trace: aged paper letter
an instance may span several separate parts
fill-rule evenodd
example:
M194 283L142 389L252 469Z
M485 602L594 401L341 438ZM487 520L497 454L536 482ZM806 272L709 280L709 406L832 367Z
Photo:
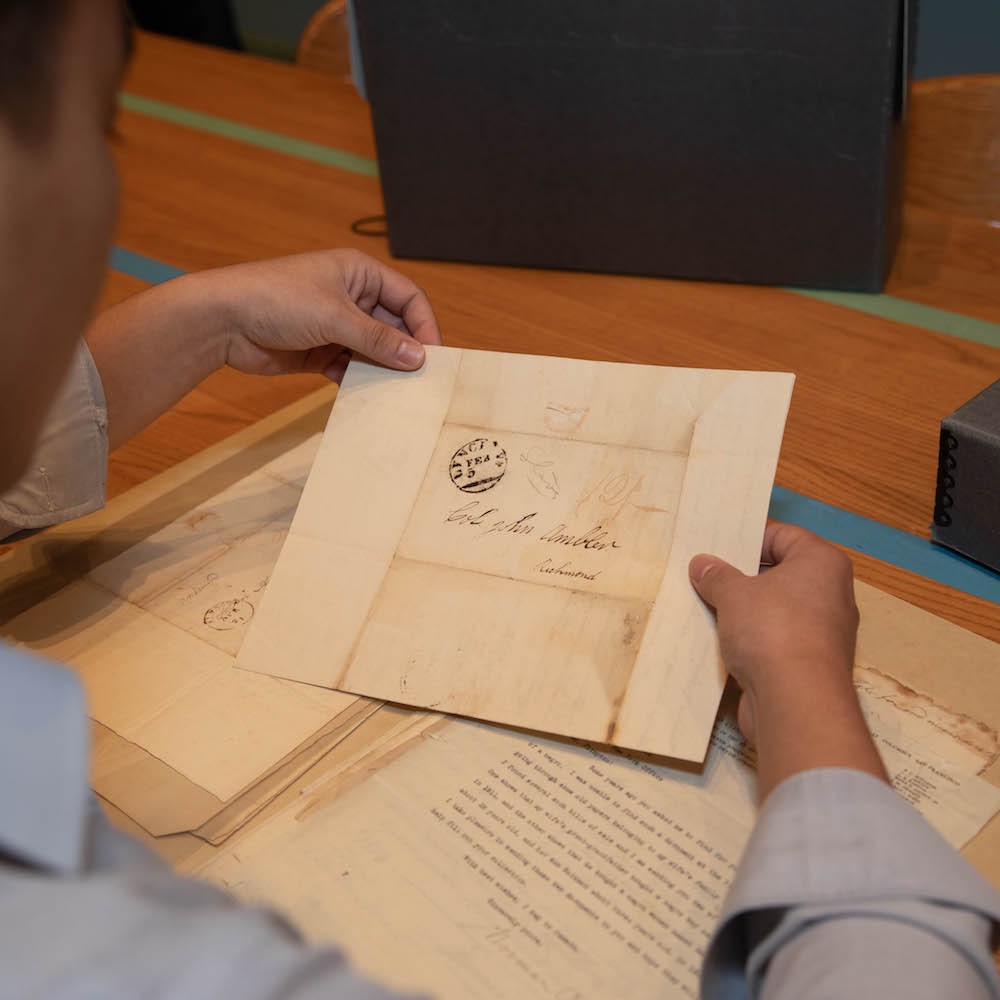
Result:
M699 601L687 580L687 563L696 552L713 551L750 573L755 570L793 378L785 374L674 369L431 348L423 371L403 374L352 363L264 601L238 657L237 666L349 692L687 759L703 758L724 681L711 614Z

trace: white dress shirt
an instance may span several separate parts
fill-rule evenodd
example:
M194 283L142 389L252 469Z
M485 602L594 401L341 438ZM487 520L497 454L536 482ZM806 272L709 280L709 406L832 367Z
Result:
M0 496L0 540L26 530L34 530L91 513L104 505L108 453L107 412L103 387L91 355L85 343L81 340L60 392L51 409L28 467L20 482Z

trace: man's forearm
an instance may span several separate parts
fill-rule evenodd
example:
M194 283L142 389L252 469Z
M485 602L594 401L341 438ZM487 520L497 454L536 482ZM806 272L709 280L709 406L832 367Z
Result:
M113 450L157 418L225 362L224 312L211 295L203 294L196 273L164 283L132 297L97 317L84 335L101 377L107 403L109 444Z
M868 730L854 691L847 674L816 672L805 683L794 668L789 668L781 682L770 681L764 690L755 692L755 709L758 757L758 788L761 801L783 780L798 772L817 768L844 767L866 772L882 780L888 780L884 767Z

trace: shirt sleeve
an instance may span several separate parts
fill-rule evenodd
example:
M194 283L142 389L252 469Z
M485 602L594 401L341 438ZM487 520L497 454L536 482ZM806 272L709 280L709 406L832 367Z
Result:
M308 946L281 916L264 908L241 905L210 885L177 876L147 850L112 828L95 805L91 810L86 865L71 877L0 862L0 963L3 997L44 997L48 1000L78 1000L82 997L121 1000L155 996L159 1000L391 1000L400 997L357 972L337 949Z
M93 512L105 504L108 447L106 402L99 374L86 344L81 339L64 383L48 416L26 473L16 485L0 496L0 540L23 530L35 530Z
M1000 918L1000 895L889 786L865 773L846 769L821 769L799 773L776 787L763 807L726 901L718 927L706 951L701 988L703 998L761 998L765 1000L838 996L915 998L949 996L1000 998L1000 985L990 951L991 932Z

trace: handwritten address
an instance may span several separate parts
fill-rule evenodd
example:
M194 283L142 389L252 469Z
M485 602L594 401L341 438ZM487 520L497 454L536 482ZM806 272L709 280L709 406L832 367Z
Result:
M571 530L563 522L551 527L543 527L537 511L528 512L514 518L506 517L499 507L486 507L478 501L470 501L464 505L451 509L445 518L443 523L478 529L474 537L479 538L492 534L531 536L542 542L577 550L592 551L609 551L622 547L599 522L582 532ZM571 576L591 580L599 574L574 570L569 564L545 560L534 568L539 572L562 576Z

